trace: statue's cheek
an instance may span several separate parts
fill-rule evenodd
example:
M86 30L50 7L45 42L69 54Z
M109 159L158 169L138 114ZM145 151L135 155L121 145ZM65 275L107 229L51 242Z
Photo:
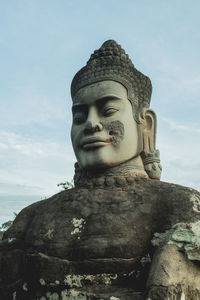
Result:
M102 122L103 127L108 133L110 137L111 135L111 141L114 146L118 146L123 139L124 137L124 127L123 123L118 120L114 120L116 121L106 122Z

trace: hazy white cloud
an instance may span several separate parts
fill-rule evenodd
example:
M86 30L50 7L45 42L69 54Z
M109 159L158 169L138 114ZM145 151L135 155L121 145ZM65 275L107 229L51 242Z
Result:
M18 192L16 189L16 193L20 192L24 193L29 190L30 194L41 194L41 196L48 196L58 191L57 184L61 181L73 179L73 163L75 159L72 149L72 147L65 144L61 144L47 140L34 140L30 138L27 138L21 135L10 132L0 131L0 138L1 142L0 147L0 154L1 164L0 173L0 181L4 186L4 193L7 189L8 196L11 192L9 185L10 184L18 185ZM19 185L24 187L24 189L19 189Z
M65 158L66 160L66 155L61 151L61 147L58 143L50 141L38 140L38 141L27 137L23 137L22 135L11 132L4 131L0 131L0 154L4 151L12 151L25 156L34 157L41 157L54 156L58 156L62 157L64 155L64 160Z
M192 123L186 124L179 123L172 119L160 118L160 127L158 131L158 148L160 149L161 157L161 162L163 166L163 173L162 180L177 183L183 185L189 186L200 190L200 171L199 173L200 165L200 129L199 131L200 125Z
M170 130L184 131L185 132L191 133L195 133L199 135L199 139L200 137L200 123L196 123L184 124L178 123L177 121L163 117L160 117L160 121L161 120L165 122L169 125ZM200 140L198 142L200 145Z
M178 88L183 91L188 92L186 93L191 95L195 94L198 95L197 101L198 100L199 102L200 94L200 76L198 75L194 76L196 75L192 74L191 77L189 73L185 78L181 78L179 82Z
M200 80L198 64L194 69L194 66L188 66L187 62L183 60L179 62L175 61L176 57L165 57L165 59L161 59L159 64L157 65L158 75L156 82L163 85L167 86L169 90L169 93L173 91L174 95L181 94L184 96L180 99L177 96L177 102L182 101L188 101L188 96L192 97L192 101L195 101L198 105L200 94Z
M1 119L5 124L16 125L22 125L26 126L28 124L38 124L45 125L49 127L53 127L57 121L62 120L67 120L67 115L66 104L67 100L63 97L64 98L53 97L52 95L41 93L36 94L32 87L24 90L21 88L11 88L11 94L9 95L1 109L0 115ZM13 104L13 96L15 100Z
M26 196L37 195L37 196L41 194L39 193L43 193L43 189L37 186L30 186L17 184L5 183L0 182L0 196L7 196L9 193L9 196L22 196L22 195Z

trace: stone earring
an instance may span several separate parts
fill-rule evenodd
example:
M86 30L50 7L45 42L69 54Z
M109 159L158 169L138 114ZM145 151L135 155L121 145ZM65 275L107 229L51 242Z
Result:
M140 116L140 121L143 134L143 150L141 154L141 157L143 161L145 171L151 179L157 179L159 180L161 176L162 167L160 163L160 155L159 151L155 146L157 121L155 112L153 110L147 109L142 112Z
M158 149L153 149L155 150L152 150L148 153L144 151L141 154L141 155L143 162L145 170L148 175L151 179L157 179L159 180L161 176L162 168L162 167L160 163L160 153Z

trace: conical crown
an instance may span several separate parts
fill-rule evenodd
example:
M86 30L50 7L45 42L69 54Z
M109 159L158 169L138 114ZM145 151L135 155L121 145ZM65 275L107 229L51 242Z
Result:
M134 66L128 55L124 51L119 44L118 44L113 40L109 40L104 42L100 49L94 51L87 63L79 72L77 72L72 81L71 88L72 99L74 94L81 88L96 82L107 80L112 80L120 83L126 87L128 94L128 98L131 102L134 111L137 112L141 111L145 107L149 107L152 90L151 82L149 78L137 70Z

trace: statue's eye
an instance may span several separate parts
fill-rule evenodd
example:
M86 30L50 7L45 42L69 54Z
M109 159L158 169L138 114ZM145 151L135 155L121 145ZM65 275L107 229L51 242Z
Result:
M117 113L118 109L111 107L112 108L108 108L104 109L103 114L103 115L107 117L113 115L116 111Z
M84 123L86 119L85 114L81 112L76 112L73 116L73 123L78 125L79 124Z

